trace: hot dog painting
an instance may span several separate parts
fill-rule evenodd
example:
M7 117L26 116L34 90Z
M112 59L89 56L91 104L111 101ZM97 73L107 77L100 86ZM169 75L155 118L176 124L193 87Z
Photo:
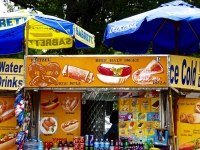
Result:
M41 103L42 109L45 111L51 111L56 108L59 104L58 97L56 96L50 96L47 98L42 100Z
M64 132L69 133L67 132L71 132L77 129L79 124L78 120L74 119L70 120L69 120L61 124L61 128Z
M97 78L102 82L106 84L114 84L119 85L124 83L129 78L132 71L132 70L131 66L127 65L117 64L101 64L101 65L97 67L97 69L100 74L97 74Z

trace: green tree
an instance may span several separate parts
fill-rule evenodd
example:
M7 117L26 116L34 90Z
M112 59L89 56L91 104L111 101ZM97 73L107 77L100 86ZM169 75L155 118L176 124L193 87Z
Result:
M51 50L44 54L52 54L50 53L57 54L112 54L116 52L111 48L107 49L102 42L105 29L108 23L141 13L158 7L159 6L164 3L170 2L171 0L140 0L22 0L11 0L16 5L20 5L22 8L33 7L37 10L41 11L45 14L56 16L67 20L75 23L82 27L86 30L95 35L95 40L96 46L92 49L77 49L73 47L69 49L55 50ZM200 7L200 1L194 0L185 0L185 1L198 7ZM151 50L147 53L151 53Z

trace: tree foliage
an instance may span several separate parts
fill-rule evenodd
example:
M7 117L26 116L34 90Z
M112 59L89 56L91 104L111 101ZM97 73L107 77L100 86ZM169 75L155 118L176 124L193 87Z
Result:
M164 3L170 2L172 0L156 0L158 1L152 0L22 0L10 0L16 4L14 5L19 5L24 8L33 7L37 10L41 11L45 14L56 16L67 20L75 23L82 27L86 30L95 35L95 39L96 47L92 49L78 49L74 48L58 50L52 50L47 52L46 54L51 54L49 53L58 54L112 54L116 52L112 49L109 49L103 45L102 41L104 32L107 24L110 22L112 22L150 10L156 8ZM194 0L184 0L187 2L200 8L200 1Z

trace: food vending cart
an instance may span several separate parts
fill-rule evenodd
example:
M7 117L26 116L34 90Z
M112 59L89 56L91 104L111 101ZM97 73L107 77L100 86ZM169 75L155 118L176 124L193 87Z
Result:
M84 124L90 123L91 131L87 131L87 134L93 134L95 139L97 136L95 134L97 130L92 128L98 128L98 120L100 117L95 120L96 113L92 118L91 111L87 114L81 110L93 94L99 95L103 93L118 93L113 95L117 96L119 116L119 137L126 137L132 140L136 143L143 142L154 138L155 129L160 128L166 128L166 116L162 114L167 113L164 104L168 103L166 100L166 93L168 96L169 78L169 55L73 55L59 56L29 55L25 57L25 90L31 90L33 93L38 106L35 110L34 114L39 114L35 119L34 125L38 126L36 136L44 141L63 140L73 141L76 136L83 136L85 128L81 128ZM99 110L101 106L100 104L95 110ZM96 96L96 103L98 101L99 96ZM88 99L86 95L90 95ZM104 111L101 115L104 116Z
M180 56L170 55L170 85L172 88L175 94L174 95L174 106L177 106L174 111L175 117L174 116L175 132L176 136L177 134L178 140L178 146L179 150L191 150L195 149L195 150L200 148L199 143L200 143L199 138L200 140L200 127L199 123L200 123L199 119L200 115L199 106L200 98L199 100L200 79L199 74L200 68L199 64L200 64L199 58L192 57L186 56Z

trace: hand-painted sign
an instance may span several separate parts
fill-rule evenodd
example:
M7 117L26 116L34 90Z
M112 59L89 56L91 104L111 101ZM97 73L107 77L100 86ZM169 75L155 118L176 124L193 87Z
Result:
M108 55L84 56L85 55L55 57L57 56L40 56L26 56L26 87L30 87L34 88L39 87L45 87L47 88L52 87L56 88L63 87L120 87L168 87L168 70L167 63L168 55L156 56L138 56L118 55L114 56Z
M199 77L200 70L199 68L200 60L197 58L182 56L175 56L171 55L170 58L170 65L171 63L170 70L170 80L171 86L179 88L196 89L197 91L200 87L200 75Z

